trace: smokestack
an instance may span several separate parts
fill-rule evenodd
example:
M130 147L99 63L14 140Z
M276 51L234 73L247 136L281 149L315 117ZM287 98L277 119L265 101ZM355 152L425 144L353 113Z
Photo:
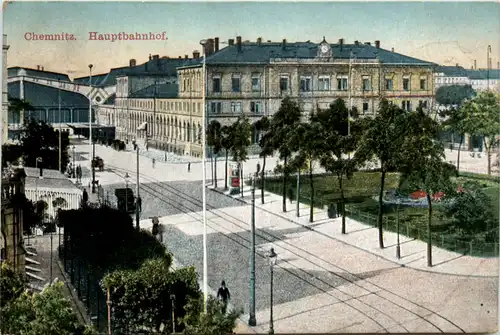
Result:
M219 50L219 37L215 37L214 42L215 43L214 48L214 52L218 52Z
M474 62L474 69L477 69L477 63L475 59Z
M344 42L344 39L342 38L340 39L339 39L338 43L340 47L341 52L342 51Z
M259 46L262 42L262 38L260 37L258 38L257 39L257 43Z
M375 46L376 48L380 48L380 40L376 40L375 42Z
M286 50L286 41L287 43L286 39L283 39L282 44L282 49L285 50Z
M185 55L185 59L189 59L188 55Z
M134 59L130 59L129 63L129 67L135 67L136 65L136 60Z
M200 52L196 50L194 51L193 52L193 58L196 59L200 57Z
M238 52L241 52L242 50L242 40L241 36L237 36L236 41L237 39L237 48Z
M228 44L229 46L233 46L234 44L234 39L228 39Z

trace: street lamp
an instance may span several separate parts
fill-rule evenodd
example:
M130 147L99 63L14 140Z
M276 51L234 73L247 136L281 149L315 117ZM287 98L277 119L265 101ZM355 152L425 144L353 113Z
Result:
M127 214L128 212L128 184L130 176L127 172L124 177L126 185L125 194L125 207Z
M397 202L397 241L396 252L396 256L399 260L401 258L400 247L400 222L399 217L400 203L400 199L398 199Z
M90 64L88 65L89 69L89 153L90 171L92 171L93 162L92 151L92 99L91 95L92 87L92 70L93 66L94 65ZM96 192L95 191L93 183L92 188L92 193Z
M206 213L206 143L206 86L207 88L206 79L206 48L207 40L203 40L199 41L202 47L203 55L202 71L203 79L202 97L203 103L202 126L202 134L203 138L202 143L202 207L203 229L203 283L204 305L204 313L207 314L208 286L208 272L207 249L207 236Z
M491 51L491 45L488 45L487 50L487 90L489 90L490 74L491 61L490 57Z
M269 263L271 276L270 277L270 319L269 334L274 334L273 315L273 269L277 262L277 255L274 250L274 248L271 248L269 253L267 256Z

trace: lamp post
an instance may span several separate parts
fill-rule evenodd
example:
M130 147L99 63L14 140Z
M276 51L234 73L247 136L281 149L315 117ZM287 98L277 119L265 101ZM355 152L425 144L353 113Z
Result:
M59 79L58 82L58 100L59 126L59 170L62 174L62 139L61 118L61 103L60 88L61 84Z
M89 69L89 153L90 171L92 171L93 162L92 161L92 109L92 99L91 95L92 87L92 70L93 66L94 65L90 64L88 65ZM95 189L92 189L92 193L94 193Z
M488 45L487 50L487 90L489 90L490 74L490 69L491 61L490 57L491 51L491 45Z
M204 306L204 313L207 313L208 285L207 243L206 209L206 134L206 89L207 85L206 80L206 48L207 40L201 40L200 43L202 47L203 53L202 71L203 79L202 99L203 101L202 128L202 137L203 135L202 144L202 207L203 229L203 284Z
M95 178L95 166L97 162L95 160L95 142L92 142L92 179L92 193L94 193L96 192L95 183L96 185Z
M277 255L274 250L274 248L272 248L267 256L269 262L270 270L270 319L269 334L274 334L273 315L273 274L274 266L276 265L277 261Z
M250 298L249 321L249 326L256 326L256 320L255 309L256 311L255 302L255 180L259 172L260 168L260 164L257 165L256 173L252 177L252 195L251 218L251 247L250 270Z
M128 182L130 177L128 173L126 173L124 177L126 185L125 196L125 207L127 214L128 212Z
M400 199L398 199L397 204L397 241L396 252L396 256L399 260L401 258L400 247L400 224L399 215L400 203Z
M175 294L171 294L170 297L171 301L172 323L172 333L175 333Z
M139 185L139 147L137 143L136 148L136 186L137 200L140 198ZM136 217L136 229L139 230L140 228L139 221L140 215L138 203L140 201L136 201L135 211ZM141 208L142 206L142 200L141 203Z
M72 167L72 174L74 178L75 176L75 147L73 144L72 149L72 158L73 162Z

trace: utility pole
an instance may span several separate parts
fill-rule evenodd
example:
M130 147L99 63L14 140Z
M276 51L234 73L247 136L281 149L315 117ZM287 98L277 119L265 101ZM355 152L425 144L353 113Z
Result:
M252 192L251 221L251 247L250 270L250 301L249 322L249 326L256 326L256 317L255 312L256 308L255 299L255 181L256 177L260 171L260 166L261 165L257 164L257 169L256 173L252 177L252 187L251 194Z
M203 79L202 98L203 102L202 127L202 177L202 209L203 231L203 285L204 307L204 313L207 314L208 288L208 266L207 243L207 233L206 210L206 124L207 120L206 113L207 112L206 103L207 76L206 69L206 54L207 40L201 40L200 43L203 49L203 56L202 71Z
M62 174L62 141L61 136L62 138L61 117L61 101L60 90L60 86L61 84L59 79L58 81L58 102L59 122L59 170Z
M90 169L91 172L93 164L92 157L92 98L91 94L92 88L92 70L93 66L94 65L90 64L88 65L89 69L89 153Z
M139 199L140 195L139 190L139 147L137 144L136 149L136 189L137 197L136 199ZM136 200L136 229L138 230L140 229L139 220L140 215L139 210L138 201ZM142 200L141 203L141 208L142 206Z
M92 156L92 189L92 193L96 193L96 192L95 183L96 185L95 178L95 164L96 166L95 157L95 144L93 141L92 146L92 151L93 149Z

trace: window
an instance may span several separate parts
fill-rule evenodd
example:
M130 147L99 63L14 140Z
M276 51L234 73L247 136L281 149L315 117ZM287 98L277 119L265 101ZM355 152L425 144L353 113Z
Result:
M370 77L364 75L362 83L362 87L363 91L370 91L371 89L371 81Z
M211 114L220 114L221 112L222 103L220 102L211 102L211 106L210 111Z
M393 90L393 80L389 78L386 78L385 81L385 89L388 90Z
M320 76L318 82L318 89L321 91L329 91L330 89L330 78L327 76Z
M253 75L252 76L252 90L253 92L257 92L261 90L260 83L260 76L259 74L255 74Z
M363 113L368 113L369 108L369 104L366 102L364 103L363 104Z
M309 76L301 76L300 79L300 91L303 92L307 92L311 91L311 77Z
M250 102L250 109L251 113L257 114L261 114L261 103L259 102Z
M402 109L406 111L411 111L411 102L408 100L403 100L402 103Z
M347 76L338 76L337 79L337 90L347 90L348 88L348 80Z
M241 92L241 79L239 74L234 74L232 77L232 92Z
M221 78L220 76L216 76L212 78L213 85L213 89L212 89L214 93L220 93L221 91Z
M281 75L280 80L280 90L283 91L288 91L289 89L289 79L288 75Z
M425 78L421 78L420 81L420 90L425 90L427 89L427 85L426 80Z
M410 90L410 79L408 78L403 78L403 90L408 91Z
M420 100L419 102L419 106L423 108L427 108L428 104L427 105L427 100Z
M234 113L242 113L242 106L241 102L231 102L231 112Z

